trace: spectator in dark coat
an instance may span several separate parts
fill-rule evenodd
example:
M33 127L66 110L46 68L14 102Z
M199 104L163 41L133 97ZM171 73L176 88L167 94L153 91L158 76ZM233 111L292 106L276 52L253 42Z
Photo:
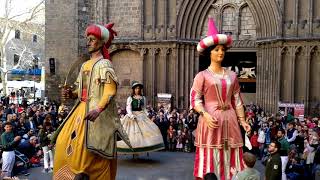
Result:
M280 156L279 152L281 148L281 146L280 142L276 141L272 141L269 146L268 149L270 156L267 160L267 162L265 172L265 180L281 180L282 174L282 165Z

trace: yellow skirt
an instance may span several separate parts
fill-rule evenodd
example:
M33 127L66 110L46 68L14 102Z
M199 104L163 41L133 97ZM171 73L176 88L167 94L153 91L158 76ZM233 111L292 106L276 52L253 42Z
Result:
M115 159L112 160L103 158L99 156L88 151L85 146L85 119L84 121L86 102L80 102L78 106L74 110L59 134L56 143L53 178L55 180L73 180L75 174L82 173L89 175L89 179L96 180L114 180L116 175L117 167L117 160Z

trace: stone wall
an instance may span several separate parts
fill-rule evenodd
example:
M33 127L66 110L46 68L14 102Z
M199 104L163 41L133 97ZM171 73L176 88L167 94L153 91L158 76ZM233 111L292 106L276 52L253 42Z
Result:
M113 22L115 23L114 30L115 28L118 33L118 38L123 39L137 39L141 37L141 1L139 0L108 0L108 21Z
M113 42L118 46L112 57L116 59L122 59L129 49L142 53L133 56L144 60L134 64L129 64L131 69L140 69L142 61L143 70L142 79L145 85L146 94L153 102L158 92L166 92L174 95L174 106L185 109L189 104L189 92L194 76L199 71L199 56L196 50L196 45L200 38L206 34L207 15L214 15L219 31L232 32L234 39L234 46L230 51L257 52L257 85L256 102L270 111L276 112L278 100L284 100L292 102L303 101L308 107L311 102L317 102L319 95L317 91L319 83L314 77L319 70L319 54L315 44L319 44L320 30L320 0L306 0L306 2L289 0L204 0L200 1L194 0L135 0L131 1L109 0L80 0L69 2L62 0L47 1L46 12L46 60L51 57L56 58L56 73L61 76L49 76L49 81L57 82L70 64L81 54L85 54L85 41L83 35L84 30L88 23L98 23L115 22L114 30L118 31L118 37ZM297 84L292 83L297 77L311 81L308 85ZM302 51L290 51L282 54L284 46L291 50L294 46ZM126 72L119 71L119 75L125 79ZM310 58L310 66L305 66L304 62ZM293 71L288 71L284 68L289 68ZM49 92L55 92L49 87ZM307 90L301 89L301 87L307 87ZM304 49L310 50L305 53ZM134 50L130 46L135 46Z
M45 12L46 16L45 44L46 60L46 69L49 69L49 58L55 58L55 74L50 74L50 72L46 70L47 80L46 89L48 93L45 93L52 99L59 99L59 95L58 84L61 84L65 78L65 76L72 63L77 59L78 55L78 25L79 23L77 14L78 6L77 1L73 1L67 2L64 0L56 0L52 1L46 1L46 8Z

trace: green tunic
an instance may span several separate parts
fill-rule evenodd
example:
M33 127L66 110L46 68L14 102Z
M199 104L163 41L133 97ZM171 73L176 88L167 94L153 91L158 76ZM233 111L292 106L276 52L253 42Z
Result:
M266 167L265 172L265 174L266 180L281 180L282 174L282 165L280 155L279 153L274 153L276 154L273 154L268 158Z
M280 154L280 156L288 156L288 152L289 152L290 145L286 138L282 137L284 138L278 139L278 141L281 145Z
M5 132L1 135L1 140L2 150L5 151L13 151L16 146L18 145L19 141L14 141L14 133L12 132L9 133Z

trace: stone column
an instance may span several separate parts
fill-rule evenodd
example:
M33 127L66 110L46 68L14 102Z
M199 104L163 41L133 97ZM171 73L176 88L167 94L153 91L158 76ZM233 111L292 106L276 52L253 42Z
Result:
M157 74L158 78L158 82L156 82L158 86L158 92L156 93L164 93L168 92L166 91L167 85L166 87L167 75L167 49L169 48L161 48L160 53L158 57L159 57L159 62L157 62L158 67L156 68L158 69Z
M292 62L290 68L291 76L294 80L295 74L295 61L297 53L295 52L291 52L291 60ZM294 102L295 88L295 83L294 81L290 81L290 86L288 87L289 89L290 98L290 102ZM294 48L296 47L291 47Z
M156 14L157 16L156 9L156 0L152 0L152 39L156 39Z
M148 53L148 48L141 48L140 51L140 55L143 62L143 82L142 82L145 86L147 83L146 74L147 70L147 66L146 62L147 58L146 57ZM148 91L145 87L144 91L145 95L148 94Z
M189 84L190 66L189 68L190 62L189 64L190 60L190 48L189 50L190 46L186 44L184 54L185 58L184 65L185 68L183 69L184 73L184 79L183 83L184 81L183 88L184 91L183 96L184 97L183 99L184 103L182 104L184 104L182 108L184 108L188 106L189 96L188 97L189 93Z
M298 14L299 10L298 12L299 4L299 0L295 0L295 6L294 13L295 11L294 16L293 24L294 26L294 32L293 30L294 36L298 36L298 27L299 29L298 24L299 24L298 21Z
M311 53L311 47L309 46L307 51L306 54L306 66L305 75L305 79L304 84L305 82L304 90L305 88L304 103L306 112L308 112L309 108L309 98L310 82L310 70L311 56L312 58Z
M313 7L314 1L315 0L309 0L309 7L308 22L308 37L310 37L311 39L313 32L312 34L313 24L313 19L312 21L313 17L313 11L314 5ZM319 8L318 6L317 8Z
M171 48L166 48L165 51L165 60L164 58L165 64L165 72L166 76L164 80L165 80L165 92L168 93L168 92L172 94L173 92L172 93L170 86L171 88L171 82L174 76L173 76L169 73L171 72L170 69L170 65L172 65L171 60L170 62L171 58L172 50Z
M157 60L156 55L157 57L160 51L160 49L158 48L152 48L152 55L151 70L151 74L152 72L151 77L152 80L151 85L151 94L150 92L151 98L151 103L153 106L154 108L155 104L155 100L157 93L157 81L156 83L157 77L157 73L158 73L156 69L156 62Z
M257 70L256 75L257 79L256 84L256 104L260 105L261 107L262 103L261 101L262 97L262 91L261 93L262 85L262 69L263 71L262 62L262 45L260 44L258 45L257 58Z
M178 67L179 75L178 79L179 85L178 87L179 91L179 101L178 108L183 108L184 102L184 84L185 78L184 74L185 68L185 50L184 52L185 45L181 44L179 46L179 53L178 57L179 63Z
M174 72L173 70L174 74L174 104L177 108L179 105L179 82L180 84L179 79L179 59L180 51L179 53L180 48L178 43L176 47L176 48L173 49L173 53L174 67Z

